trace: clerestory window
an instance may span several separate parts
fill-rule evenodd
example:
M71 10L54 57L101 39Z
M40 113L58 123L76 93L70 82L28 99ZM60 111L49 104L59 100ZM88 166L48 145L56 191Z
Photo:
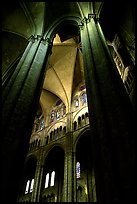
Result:
M55 171L50 172L52 173L47 173L46 175L45 184L45 188L47 188L51 186L54 186L55 184Z
M31 193L33 191L34 183L34 179L30 180L27 180L27 182L25 190L25 194Z

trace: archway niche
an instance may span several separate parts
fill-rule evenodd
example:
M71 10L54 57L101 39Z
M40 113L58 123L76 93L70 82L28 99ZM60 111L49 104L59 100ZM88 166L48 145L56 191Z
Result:
M40 201L43 202L61 202L62 200L63 187L64 173L64 151L61 147L57 146L56 146L52 148L45 159L43 170L42 182L41 193L41 197Z
M76 147L76 187L76 201L79 202L96 202L96 189L93 164L93 159L91 145L91 134L90 130L88 130L82 134L78 140Z
M20 184L21 184L20 187L20 193L23 197L24 195L24 199L25 199L25 195L31 199L31 194L32 194L35 181L35 174L37 162L37 160L34 156L29 158L28 159L25 164L24 167L22 175L22 180Z

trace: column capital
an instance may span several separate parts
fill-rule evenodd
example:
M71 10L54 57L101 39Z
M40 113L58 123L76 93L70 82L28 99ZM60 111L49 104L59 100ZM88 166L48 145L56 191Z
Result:
M32 35L31 35L28 40L29 41L35 42L35 37Z
M33 43L37 41L42 39L42 36L40 35L36 35L38 36L31 35L28 40L33 42Z
M100 19L96 17L98 16L94 13L95 14L88 14L88 18L87 23L88 23L92 20L90 19L94 19L95 23L96 22Z
M97 14L92 13L94 14L88 14L88 17L84 17L81 21L81 25L80 23L79 28L83 30L83 27L85 23L87 24L88 23L92 20L90 19L94 19L96 22L98 19L96 15Z
M78 25L79 29L82 30L84 29L84 24L86 24L90 22L92 18L93 19L96 21L99 19L97 18L96 14L88 14L88 17L84 17L81 21L81 24Z
M79 31L84 29L84 25L82 21L81 20L81 24L78 25L79 29Z
M46 45L47 43L49 46L53 46L51 45L53 44L51 39L48 37L46 38L42 38L41 42Z
M85 16L81 21L82 24L87 23L87 18Z

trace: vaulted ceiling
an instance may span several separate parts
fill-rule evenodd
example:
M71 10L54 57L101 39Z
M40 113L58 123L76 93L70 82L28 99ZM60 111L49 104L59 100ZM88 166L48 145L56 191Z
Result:
M2 68L3 76L10 68L15 69L16 66L13 68L13 65L17 63L25 49L28 43L29 38L33 35L34 36L41 35L45 30L52 22L54 17L64 16L67 14L81 16L80 12L86 15L86 11L89 5L84 2L47 2L49 3L41 2L15 2L13 3L3 4L2 15ZM40 104L45 115L47 115L52 106L57 100L61 99L66 106L67 110L69 108L71 101L72 95L79 84L84 83L84 71L83 62L80 39L79 37L78 30L73 26L65 26L59 30L54 39L52 50L52 53L49 59L45 78L42 89L40 99ZM99 4L97 2L96 7L98 11ZM82 8L81 12L79 8Z
M112 4L108 3L108 6L100 2L32 2L9 2L2 5L2 72L4 76L7 71L11 69L15 69L14 67L20 58L26 47L28 43L29 38L33 35L33 36L42 35L51 23L55 17L64 16L67 14L72 15L77 13L77 16L86 15L89 8L95 13L100 16L101 22L105 35L107 40L112 40L117 24L118 18L116 14L115 20L111 20L114 16L116 9L118 15L120 12L120 8L112 7L117 4L110 5ZM52 50L52 53L48 61L48 65L42 91L41 93L40 102L44 114L48 114L48 111L57 100L61 99L68 109L71 102L72 95L79 84L84 83L84 68L79 34L77 29L73 27L68 27L66 26L58 31L54 39ZM112 26L111 21L113 22L113 26Z

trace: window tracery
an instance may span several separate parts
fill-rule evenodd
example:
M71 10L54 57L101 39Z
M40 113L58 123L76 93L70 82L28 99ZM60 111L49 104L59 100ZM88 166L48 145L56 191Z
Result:
M55 185L55 171L50 172L52 173L48 173L46 174L45 183L45 188L47 188Z
M87 95L84 91L84 94L83 92L81 96L82 104L83 105L87 104Z
M60 118L60 110L57 110L56 115L56 120L59 120Z
M30 180L27 180L25 191L25 194L31 193L33 191L34 183L34 179Z
M66 106L64 104L60 103L56 103L56 106L53 107L51 111L50 117L50 121L49 122L51 123L57 120L59 120L66 115Z

